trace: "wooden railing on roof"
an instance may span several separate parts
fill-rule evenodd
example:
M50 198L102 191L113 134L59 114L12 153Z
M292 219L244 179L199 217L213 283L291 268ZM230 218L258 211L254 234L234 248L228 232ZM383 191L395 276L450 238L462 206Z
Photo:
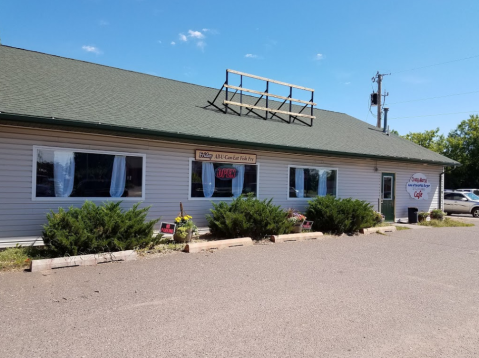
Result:
M246 115L252 113L266 120L266 119L275 117L285 122L290 123L298 121L309 126L313 126L314 112L314 89L304 87L262 77L228 69L226 71L226 80L213 101L208 101L209 105L205 107L212 106L227 114L229 110L240 116L243 114L243 108L248 109ZM266 82L266 87L265 91L259 91L243 87L243 77L247 77ZM274 83L282 86L289 87L289 95L285 96L269 93L269 87L270 83ZM293 89L311 92L311 100L307 101L293 98ZM247 92L253 94L260 95L254 104L243 103L243 92ZM230 81L229 74L240 75L240 82L239 86L234 86L229 84ZM270 107L270 97L284 100L277 108ZM225 88L225 99L222 101L223 109L214 103ZM305 105L298 111L293 113L293 102ZM289 110L282 110L282 107L289 101ZM310 114L304 114L302 113L308 106L310 110ZM258 104L264 97L265 106L258 106ZM240 98L239 102L233 100L238 92ZM279 114L288 116L288 120L282 118ZM239 107L239 111L235 110L230 106L235 106ZM264 116L255 111L265 111ZM230 94L230 90L234 90L233 95L229 98ZM299 118L309 119L309 123L304 121Z

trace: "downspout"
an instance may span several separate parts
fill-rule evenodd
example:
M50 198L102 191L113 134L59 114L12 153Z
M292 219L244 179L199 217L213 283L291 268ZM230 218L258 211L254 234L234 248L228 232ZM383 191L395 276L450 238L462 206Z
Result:
M439 197L439 209L443 211L444 211L443 203L444 201L444 179L445 173L444 168L443 166L443 170L439 175L439 186L440 190Z

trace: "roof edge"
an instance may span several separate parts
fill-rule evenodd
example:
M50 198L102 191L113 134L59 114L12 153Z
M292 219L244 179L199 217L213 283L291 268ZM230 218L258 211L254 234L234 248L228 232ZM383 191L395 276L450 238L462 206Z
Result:
M239 141L179 133L170 132L158 130L153 130L107 124L100 122L96 123L52 117L43 117L12 113L0 112L0 119L9 120L33 124L60 125L68 127L91 129L121 132L126 133L147 135L182 140L198 141L207 143L230 144L250 147L261 148L265 150L272 149L283 152L316 154L333 156L338 157L346 157L376 159L404 162L410 162L443 166L461 166L461 163L451 160L450 162L425 160L405 157L395 157L376 155L370 155L357 153L333 151L321 150L298 147L285 146L251 142Z

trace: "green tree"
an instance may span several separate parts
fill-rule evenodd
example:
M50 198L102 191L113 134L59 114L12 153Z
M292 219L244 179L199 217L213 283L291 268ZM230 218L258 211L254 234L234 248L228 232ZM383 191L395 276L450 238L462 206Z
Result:
M471 115L470 118L461 122L456 129L450 132L447 138L447 145L444 155L461 163L463 165L453 170L448 170L446 174L446 181L447 185L456 188L466 187L479 188L479 115Z
M441 154L445 154L446 146L446 139L443 134L439 134L439 128L432 130L427 130L423 133L419 132L410 132L403 137L417 144L433 151L437 152Z
M469 187L472 188L479 188L479 115L471 115L470 118L461 122L456 129L450 132L447 137L439 133L439 128L422 132L411 132L403 137L417 144L446 156L451 159L458 161L462 166L455 168L446 168L446 183L447 187L452 189Z

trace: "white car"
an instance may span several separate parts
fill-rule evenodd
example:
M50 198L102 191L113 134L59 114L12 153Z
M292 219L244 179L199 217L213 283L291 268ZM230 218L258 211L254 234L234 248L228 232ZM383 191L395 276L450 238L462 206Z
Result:
M472 193L478 196L479 196L479 189L458 189L455 191L465 193Z
M473 193L467 192L459 192L454 192L444 193L444 210L448 215L455 214L472 214L472 217L479 218L479 197Z

